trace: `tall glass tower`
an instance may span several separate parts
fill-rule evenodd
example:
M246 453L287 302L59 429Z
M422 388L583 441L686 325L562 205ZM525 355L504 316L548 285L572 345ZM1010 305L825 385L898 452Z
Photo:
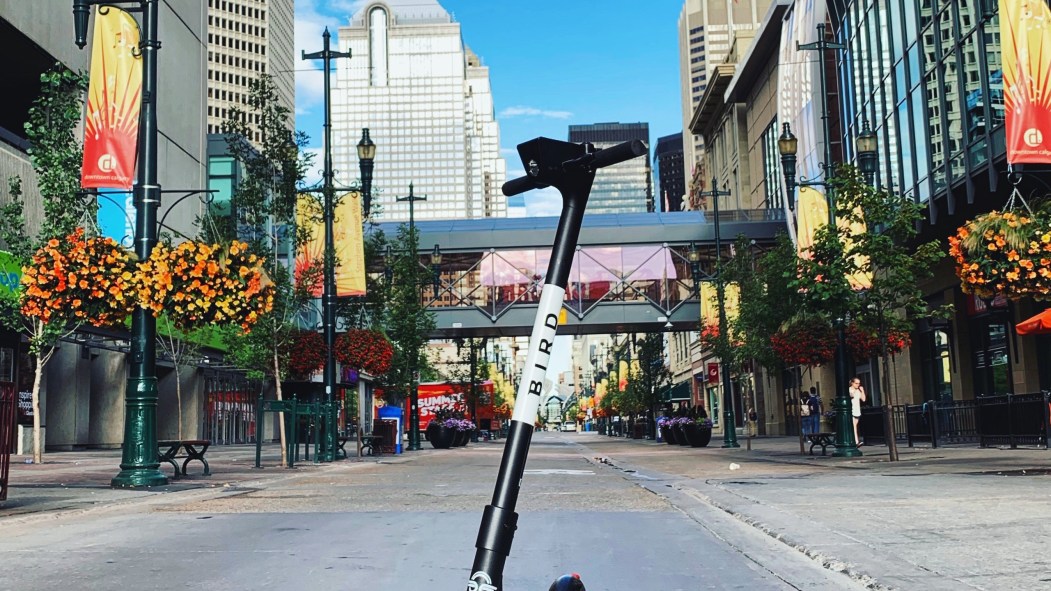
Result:
M588 213L630 213L655 211L654 204L651 163L649 157L632 159L597 171L587 206ZM569 125L569 142L591 142L599 149L607 148L624 142L639 139L649 147L649 132L648 123L597 123L599 124Z
M356 145L365 127L378 147L373 186L374 218L386 221L408 220L409 202L396 202L396 197L407 195L410 182L414 184L415 195L427 198L414 204L415 219L448 219L506 217L506 199L500 191L507 170L499 151L499 130L495 117L488 69L462 41L460 26L436 0L381 0L369 4L353 16L349 25L338 28L340 51L350 51L353 57L336 61L336 75L333 90L333 156L338 184L353 184L358 174Z

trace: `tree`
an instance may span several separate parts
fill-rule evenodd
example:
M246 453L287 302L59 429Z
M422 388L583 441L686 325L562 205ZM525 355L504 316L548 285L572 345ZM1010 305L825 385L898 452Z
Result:
M859 331L875 335L882 364L882 386L886 433L892 461L897 460L894 431L890 413L894 400L891 385L889 363L890 357L908 344L899 335L909 336L917 319L948 315L952 306L931 310L919 285L921 281L930 276L930 270L945 254L937 241L914 244L925 207L906 196L868 186L854 168L844 167L836 180L836 216L844 224L838 224L839 237L844 247L842 264L851 276L868 276L870 285L866 289L853 290L850 302L850 315ZM851 227L868 227L868 231L853 233Z
M416 375L429 365L424 349L430 333L436 326L433 314L423 304L420 290L430 272L422 267L418 259L418 230L402 224L399 228L390 266L391 276L387 302L383 311L382 322L386 333L395 348L391 370L386 374L384 396L388 404L401 406L405 398L412 395L416 382Z
M275 287L274 309L256 324L248 336L229 334L227 340L231 356L237 365L248 370L250 376L268 377L274 380L277 399L283 400L281 382L287 377L290 347L297 333L302 318L312 300L322 274L321 261L313 261L297 275L277 260L278 249L286 246L289 253L296 253L310 238L309 229L294 225L298 191L312 160L303 151L308 136L290 129L290 110L280 105L271 75L264 75L257 81L251 81L245 110L234 108L222 125L230 154L243 166L244 176L231 198L231 217L224 223L203 223L202 233L224 243L239 237L249 241L251 250L270 261L269 273ZM282 465L288 465L286 454L284 416L279 412L279 436L281 441ZM258 119L259 136L258 148L252 145L253 130L249 122Z
M657 406L661 403L661 394L671 384L672 376L665 362L665 345L663 335L659 333L647 333L644 337L636 341L636 352L638 360L638 369L632 381L637 384L641 406L647 411L647 430L650 437L656 439L655 415Z
M35 233L27 227L21 179L9 179L10 202L0 207L0 236L11 254L25 267L31 264L35 253L52 241L71 235L83 221L94 223L97 204L79 195L82 148L76 133L80 124L87 81L83 74L72 72L60 64L41 75L41 93L30 109L25 129L30 145L29 154L42 200L43 216L40 228ZM29 336L29 352L34 359L35 371L32 401L34 418L33 435L33 457L35 462L41 462L39 394L45 367L53 355L58 341L76 330L87 319L76 317L70 308L53 309L50 318L28 317L14 312L14 302L8 299L0 305L5 311L2 319L10 329L25 331Z

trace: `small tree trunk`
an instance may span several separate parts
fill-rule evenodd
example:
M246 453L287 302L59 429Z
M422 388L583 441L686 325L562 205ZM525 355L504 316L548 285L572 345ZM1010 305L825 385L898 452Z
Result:
M37 354L36 360L32 393L33 431L33 462L37 464L42 464L41 427L40 398L40 392L42 381L43 369L47 359Z
M284 413L279 411L278 415L281 462L282 467L288 467L288 463ZM273 356L276 398L279 402L283 400L280 376L280 363L276 351Z
M177 431L179 440L183 440L183 414L181 392L181 376L180 372L181 366L177 361L175 364L176 384L177 409L178 427Z
M884 341L882 355L883 374L884 412L884 419L885 431L890 461L898 461L898 452L896 444L896 434L894 429L893 412L893 400L891 396L888 363L888 355Z

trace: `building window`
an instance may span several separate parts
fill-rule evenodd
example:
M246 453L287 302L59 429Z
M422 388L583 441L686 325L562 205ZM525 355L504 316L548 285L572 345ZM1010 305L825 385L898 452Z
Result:
M387 25L387 14L386 10L376 7L369 14L369 22L371 74L371 86L386 86L388 79Z

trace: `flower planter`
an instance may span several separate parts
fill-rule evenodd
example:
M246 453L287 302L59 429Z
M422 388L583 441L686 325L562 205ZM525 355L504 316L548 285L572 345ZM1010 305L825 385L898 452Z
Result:
M705 427L695 424L683 430L690 447L706 447L710 442L712 435L712 429L709 427Z
M675 435L676 441L678 445L688 447L690 444L687 438L686 432L684 427L677 425L673 429Z
M677 445L677 440L673 429L669 427L661 427L660 429L662 438L667 444L672 445Z
M462 447L467 445L470 440L471 435L471 431L467 430L457 430L455 434L453 446L456 447Z
M452 447L457 431L446 427L435 421L433 421L427 425L426 434L428 440L435 449L447 449Z

